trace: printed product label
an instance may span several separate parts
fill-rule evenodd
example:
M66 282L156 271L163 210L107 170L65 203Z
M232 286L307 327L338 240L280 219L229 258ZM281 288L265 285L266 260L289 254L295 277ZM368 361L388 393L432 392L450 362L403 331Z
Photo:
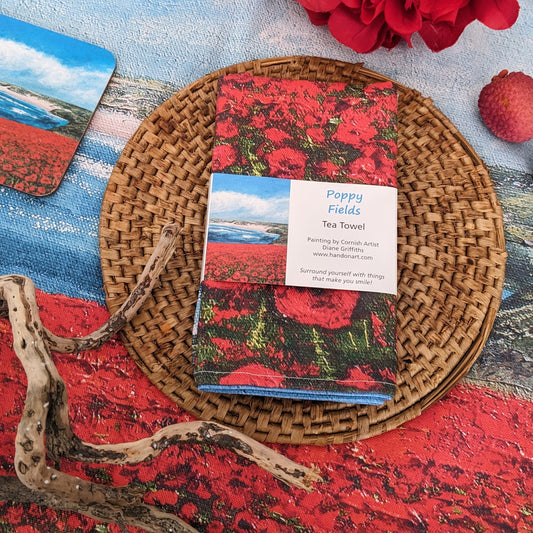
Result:
M203 278L226 281L275 284L396 294L397 286L397 190L393 187L370 185L294 180L266 177L213 174L209 199L208 220L203 273Z

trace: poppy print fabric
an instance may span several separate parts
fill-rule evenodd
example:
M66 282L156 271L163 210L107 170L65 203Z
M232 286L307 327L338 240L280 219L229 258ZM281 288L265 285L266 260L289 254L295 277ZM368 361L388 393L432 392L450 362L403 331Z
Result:
M248 283L239 278L226 281L203 279L200 290L193 342L196 383L200 390L379 405L394 396L396 370L395 295L382 293L296 287L269 283L265 272L265 283ZM250 176L267 176L283 179L312 180L396 187L397 95L393 84L385 82L364 87L344 84L256 77L246 74L233 74L219 79L216 126L212 165L213 172ZM238 262L246 264L247 254L240 254Z

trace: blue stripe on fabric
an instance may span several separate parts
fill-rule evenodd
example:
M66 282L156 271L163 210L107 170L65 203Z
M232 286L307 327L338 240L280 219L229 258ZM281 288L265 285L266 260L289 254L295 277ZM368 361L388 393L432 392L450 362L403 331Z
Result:
M352 404L373 405L380 405L392 398L392 396L383 394L373 393L347 393L332 391L314 391L299 389L289 389L249 386L211 385L199 385L198 389L205 392L210 392L232 394L236 394L255 395L303 400L333 401Z

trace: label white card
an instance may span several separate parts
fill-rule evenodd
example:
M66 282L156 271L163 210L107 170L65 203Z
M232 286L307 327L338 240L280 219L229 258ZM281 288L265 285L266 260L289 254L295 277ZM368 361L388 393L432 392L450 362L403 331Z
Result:
M252 257L256 253L256 265L265 255L284 254L286 248L285 272L272 283L297 286L397 294L397 189L385 186L293 180L254 176L239 176L215 173L212 177L208 210L208 223L204 261L217 268L210 268L207 278L222 281L238 281L244 279L252 283L257 282L252 271L246 271L246 264L253 264ZM239 270L239 276L230 278L211 273L217 271L234 273L235 269ZM276 231L286 234L286 245L280 246L276 240ZM235 257L237 253L241 255L237 267ZM210 248L209 243L214 243L219 249Z
M291 181L286 277L287 285L366 291L396 294L397 288L397 189L390 187L368 185L306 181Z

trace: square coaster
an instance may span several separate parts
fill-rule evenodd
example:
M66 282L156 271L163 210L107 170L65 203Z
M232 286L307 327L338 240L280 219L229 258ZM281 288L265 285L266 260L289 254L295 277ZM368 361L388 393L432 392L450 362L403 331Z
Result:
M115 57L108 51L97 46L0 14L0 184L36 196L45 196L54 192L60 184L115 68Z

